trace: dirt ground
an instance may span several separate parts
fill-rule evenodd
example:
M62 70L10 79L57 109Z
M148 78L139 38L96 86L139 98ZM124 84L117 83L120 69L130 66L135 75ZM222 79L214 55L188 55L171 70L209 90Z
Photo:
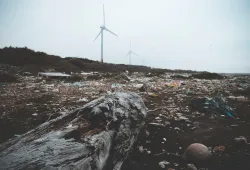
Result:
M0 143L26 132L45 122L82 106L90 101L108 93L115 91L133 91L138 93L143 99L148 109L147 124L145 128L142 132L136 145L130 156L123 166L122 170L149 170L166 169L170 170L187 169L187 164L192 162L185 162L182 156L188 146L193 143L201 143L214 150L213 158L209 162L195 164L198 169L221 170L250 170L250 144L236 143L234 139L243 135L248 141L250 138L250 78L247 76L229 76L223 79L217 80L208 80L189 78L183 78L173 79L173 73L168 73L158 76L147 76L143 73L134 73L130 74L130 82L122 76L111 75L105 76L99 73L102 78L98 80L87 80L88 74L81 74L83 81L75 82L69 82L62 80L48 80L31 76L18 76L18 82L12 83L1 83L0 86L0 137ZM211 107L205 108L202 102L207 98L212 102L216 97L224 100L223 103L219 103L216 108ZM231 116L226 114L226 110L218 110L226 105L231 108L230 112ZM170 162L165 168L161 168L158 163L162 161ZM219 146L224 146L222 150L215 150Z

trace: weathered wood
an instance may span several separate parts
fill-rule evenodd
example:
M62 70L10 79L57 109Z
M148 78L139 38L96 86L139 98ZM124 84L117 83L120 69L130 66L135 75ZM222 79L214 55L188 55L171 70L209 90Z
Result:
M51 170L58 169L62 170L67 169L99 170L110 169L119 170L127 157L137 139L138 134L145 123L146 112L146 108L141 98L136 93L123 93L119 92L104 96L87 104L81 108L45 123L19 137L10 140L0 145L0 169L26 169L24 170L33 169Z

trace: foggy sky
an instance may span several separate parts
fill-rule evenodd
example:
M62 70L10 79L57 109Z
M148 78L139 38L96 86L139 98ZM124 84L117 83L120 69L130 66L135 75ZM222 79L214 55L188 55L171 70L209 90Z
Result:
M180 69L203 70L217 72L241 73L246 72L250 73L250 0L244 0L10 0L0 0L0 49L7 46L18 47L27 47L36 51L40 51L64 57L69 56L87 58L95 60L100 60L100 37L94 43L94 39L99 32L102 21L102 4L105 4L106 22L106 27L117 34L118 38L107 32L104 33L104 62L123 63L127 64L129 60L123 57L129 52L129 42L132 41L132 50L141 56L132 56L132 64L142 64L155 67L175 69ZM147 61L142 63L141 60Z

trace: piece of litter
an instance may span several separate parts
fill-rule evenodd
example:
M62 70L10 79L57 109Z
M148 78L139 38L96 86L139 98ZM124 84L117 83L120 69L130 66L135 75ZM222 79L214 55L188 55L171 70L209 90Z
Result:
M69 128L74 127L72 126L74 125L70 124L65 128Z
M159 166L162 168L165 168L165 166L171 164L169 162L164 160L164 161L159 162Z

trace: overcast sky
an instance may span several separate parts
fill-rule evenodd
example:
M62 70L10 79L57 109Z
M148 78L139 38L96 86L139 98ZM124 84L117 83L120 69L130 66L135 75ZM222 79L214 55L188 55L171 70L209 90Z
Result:
M40 51L64 57L69 56L74 56L96 60L100 60L100 37L95 42L93 41L100 30L100 26L102 23L102 4L105 4L106 22L106 27L117 34L118 38L107 32L104 33L104 61L115 63L128 63L129 59L123 57L128 53L130 40L132 41L132 50L141 56L132 56L132 64L142 64L154 67L177 69L203 70L217 72L250 72L250 0L0 0L0 49L7 46L22 47L26 46L36 51ZM141 60L147 61L142 63Z

